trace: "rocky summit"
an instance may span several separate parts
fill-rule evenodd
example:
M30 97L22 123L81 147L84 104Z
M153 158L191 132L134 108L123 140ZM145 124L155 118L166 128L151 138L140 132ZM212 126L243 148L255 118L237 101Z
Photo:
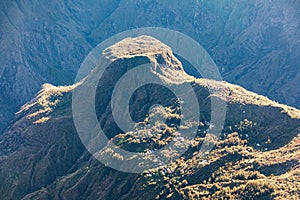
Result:
M230 83L193 77L185 73L183 64L173 54L171 48L154 38L147 36L141 36L136 38L127 38L104 50L103 55L112 62L97 83L94 108L99 123L109 140L96 154L103 157L107 156L125 162L129 159L111 147L112 143L120 149L144 154L139 163L145 163L149 160L158 166L139 173L122 172L109 167L109 163L101 163L88 152L80 139L74 124L72 109L72 92L77 90L92 79L97 67L78 84L69 86L56 86L45 84L36 97L21 107L10 126L0 137L0 199L152 199L298 199L300 188L300 111L295 108L277 103L267 98ZM111 108L111 99L114 88L121 77L131 70L144 64L150 64L149 73L161 80L169 86L189 85L196 95L200 111L198 120L186 121L180 110L188 103L183 102L165 87L158 85L145 85L137 89L131 96L129 109L136 126L130 131L124 131L115 123ZM216 125L211 123L212 115L212 102L216 100L226 106L226 116L221 134L217 137L213 130ZM172 141L178 141L176 148L164 150L160 157L155 157L153 152L161 149ZM201 152L202 145L209 145L213 147L209 152ZM172 155L176 155L185 146L187 150L172 161ZM192 131L195 137L184 137ZM159 163L159 160L171 160L166 163ZM142 135L140 130L146 131L148 135ZM157 104L161 106L152 108Z

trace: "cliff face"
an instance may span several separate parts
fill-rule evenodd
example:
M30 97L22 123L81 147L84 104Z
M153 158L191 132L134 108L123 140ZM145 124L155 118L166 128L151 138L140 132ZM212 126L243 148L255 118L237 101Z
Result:
M93 78L94 70L78 85L56 87L46 84L37 96L21 108L12 125L0 138L0 155L1 199L143 199L166 198L174 199L201 198L205 197L216 198L222 197L251 199L276 197L281 198L297 198L299 185L299 144L300 110L274 102L263 96L253 93L233 84L204 79L195 79L185 73L182 65L167 46L150 37L144 36L137 38L128 38L105 50L104 55L113 60L97 86L96 100L95 108L99 122L110 140L120 148L133 152L143 152L145 160L157 161L150 152L159 149L172 140L180 140L183 146L189 146L186 152L173 162L166 164L161 163L159 167L139 173L128 173L117 171L101 163L89 154L82 144L74 124L72 112L72 93ZM110 107L112 90L117 81L128 71L147 63L153 63L148 72L171 85L189 84L195 92L201 109L199 122L181 122L186 128L181 132L177 125L181 114L177 112L178 102L168 90L155 86L140 87L130 100L132 115L138 125L142 125L153 134L142 138L138 129L124 132L115 124ZM212 133L213 124L209 124L212 98L216 98L227 104L227 115L223 131L218 141ZM111 149L109 142L98 152L101 156L127 160ZM209 154L199 153L205 138L211 138L207 141L215 146ZM197 131L195 138L182 139L183 136L196 127ZM167 121L158 123L149 123L157 116L162 116ZM160 104L163 106L149 113L153 104ZM181 79L176 81L171 74L181 74ZM168 159L169 154L167 151L161 158ZM161 66L157 63L168 63ZM182 147L178 146L174 153Z
M43 83L47 82L59 85L72 84L78 68L85 57L92 47L88 40L89 33L107 17L113 12L117 5L118 1L89 1L89 5L79 1L55 1L47 2L33 1L29 2L15 1L0 1L0 22L1 26L0 35L0 41L1 45L0 60L0 133L13 118L14 113L18 110L21 105L33 98Z
M267 96L276 101L296 107L300 106L299 89L298 84L300 80L298 64L299 66L299 1L295 0L287 2L283 0L277 1L253 1L239 0L219 2L218 0L208 1L167 1L129 0L102 1L90 0L84 3L80 1L54 1L43 3L36 1L31 2L9 1L1 1L0 21L1 25L0 36L1 47L0 58L0 131L4 130L7 125L20 106L33 97L43 83L47 82L57 85L72 83L77 70L80 64L92 47L115 33L137 27L156 26L168 28L180 31L192 37L205 47L216 63L226 81L241 85L250 90Z

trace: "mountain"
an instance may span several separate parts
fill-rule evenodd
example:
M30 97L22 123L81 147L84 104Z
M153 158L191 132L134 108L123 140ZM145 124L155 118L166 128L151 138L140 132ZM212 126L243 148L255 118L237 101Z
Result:
M149 26L170 28L185 33L193 38L206 49L218 66L224 79L229 82L240 85L250 90L267 96L274 100L299 108L300 106L299 89L298 85L299 81L299 32L299 0L293 0L289 1L279 0L262 1L258 0L250 1L242 0L222 1L214 0L210 1L194 0L182 1L176 0L170 1L128 0L119 0L109 1L105 0L73 1L60 1L54 0L50 2L28 1L11 1L5 0L0 2L1 23L0 36L1 47L0 60L0 132L5 129L20 106L31 99L43 83L51 83L55 85L65 85L72 84L77 71L84 58L92 48L100 42L119 32L134 28Z
M94 156L83 145L75 122L78 117L84 121L84 111L75 115L72 109L72 94L86 86L90 86L99 70L99 66L92 70L90 74L77 84L69 86L55 86L46 83L36 97L21 107L12 124L0 138L0 179L0 199L197 199L201 198L218 199L222 198L247 199L295 199L299 198L300 176L299 160L300 156L300 111L295 108L280 104L233 84L201 78L194 78L186 73L181 63L173 54L170 48L156 39L148 36L141 36L136 38L127 38L104 50L102 55L111 62L96 85L95 106L96 116L103 131L109 139L100 149L96 149ZM118 86L118 82L123 75L142 66L147 66L145 77L152 76L166 84L169 88L187 85L193 89L201 108L198 121L188 121L182 118L183 109L188 103L178 102L178 98L166 88L155 84L149 84L138 88L131 97L129 110L136 124L131 131L124 131L116 124L111 107L114 87ZM125 157L117 150L122 149L132 152L140 152L143 156L139 162L146 165L150 163L158 166L139 173L132 173L120 171L111 168L110 158L123 162L133 159ZM215 135L213 126L217 125L210 122L212 118L212 107L214 100L227 106L224 127L219 139ZM169 143L172 139L180 142L170 152L167 148L158 157L153 153ZM188 147L182 155L168 163L157 163L161 160L169 160L184 148ZM209 153L202 152L202 145L214 146ZM101 158L109 158L104 164L96 159L97 155ZM139 127L151 134L147 136L142 135ZM93 132L89 124L85 124L88 132ZM136 82L142 77L135 77L131 81ZM196 129L195 135L191 138L189 134ZM83 95L82 100L89 102L87 97ZM112 148L112 144L117 145L116 149ZM152 107L159 103L161 107ZM191 114L197 111L191 109ZM133 170L139 166L132 166Z

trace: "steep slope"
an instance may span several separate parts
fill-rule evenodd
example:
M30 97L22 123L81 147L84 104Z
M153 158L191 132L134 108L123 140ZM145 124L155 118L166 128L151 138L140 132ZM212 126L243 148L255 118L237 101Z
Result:
M185 1L174 0L171 4L169 1L129 0L118 0L60 1L55 0L47 3L38 1L11 1L5 0L0 2L0 21L1 25L0 34L1 51L0 55L0 132L4 129L20 106L33 97L43 83L51 83L56 85L67 84L72 84L73 78L83 59L93 46L116 33L133 28L149 26L155 26L168 28L180 31L192 37L205 47L216 63L226 81L240 85L250 90L267 96L276 101L297 107L300 106L299 89L298 85L299 81L299 28L299 1L295 0L289 1L280 0L276 1L253 1L241 0L225 1L219 2L218 0L206 1L191 0Z
M180 62L172 53L170 48L151 37L143 36L138 38L128 38L105 50L104 54L113 61L103 75L105 77L99 81L96 96L96 111L99 122L112 143L126 150L145 153L145 159L151 158L153 162L157 162L149 150L158 149L172 140L181 140L183 145L189 145L188 150L179 158L168 164L162 163L160 167L137 174L117 171L102 164L87 152L81 142L74 125L72 113L72 92L93 77L94 71L78 85L58 87L47 84L33 100L23 106L16 116L13 125L0 137L0 180L1 199L145 199L165 198L182 199L206 197L215 198L225 197L238 199L279 198L299 198L299 146L300 110L273 102L267 98L248 91L238 86L227 83L204 79L196 79L186 74ZM178 105L177 100L169 91L157 86L147 86L139 88L131 100L133 118L155 134L141 139L139 129L123 133L115 124L110 107L110 99L114 85L125 73L134 68L147 63L153 64L149 72L171 84L190 84L194 89L201 108L200 121L189 124L184 132L178 133L176 125L179 113L175 112ZM211 132L209 121L211 109L211 98L217 98L227 103L227 116L221 137L218 141ZM200 154L200 149L205 137L212 138L208 141L216 146L209 154ZM108 143L98 154L122 159L122 155L112 151ZM194 125L198 130L195 138L183 140L179 135L189 131ZM156 115L162 115L167 121L162 124L148 125L148 119L154 119ZM162 105L148 116L151 106L158 103ZM174 79L174 74L179 75L180 79ZM168 159L168 152L164 156Z
M26 102L33 98L40 88L41 85L46 82L59 85L72 84L77 70L80 64L92 47L88 40L88 34L104 20L115 10L118 5L118 1L104 0L99 1L90 0L88 4L80 1L51 1L47 2L33 1L9 1L5 0L0 2L0 47L1 45L0 59L0 133L13 118L14 113Z

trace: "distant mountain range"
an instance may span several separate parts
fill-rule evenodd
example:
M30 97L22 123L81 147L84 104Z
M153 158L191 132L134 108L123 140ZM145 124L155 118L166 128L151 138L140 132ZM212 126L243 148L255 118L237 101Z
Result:
M0 137L0 199L200 199L204 198L215 199L225 198L232 199L299 199L300 177L299 159L300 155L300 110L274 102L266 97L250 92L239 86L228 83L201 78L197 79L185 73L182 65L167 46L154 38L146 36L136 38L128 38L105 50L112 62L103 75L97 86L95 110L100 124L110 141L97 153L101 156L127 161L124 157L111 149L110 142L127 151L144 153L144 161L151 160L157 162L151 152L161 148L172 140L180 141L172 153L176 153L184 146L189 146L186 152L177 159L150 170L146 170L142 173L128 173L115 170L109 167L110 163L99 163L84 147L78 135L74 124L72 112L72 93L92 80L97 67L84 79L79 84L57 87L46 83L36 97L23 106L16 115L12 124ZM130 102L132 114L137 122L142 122L143 129L152 132L151 137L141 137L138 128L128 132L122 132L114 121L110 107L110 100L114 86L125 73L141 65L150 63L153 67L148 69L151 74L170 85L191 85L196 95L201 109L199 121L182 121L183 131L179 129L178 120L181 114L177 112L178 100L166 90L155 86L147 86L139 88ZM219 140L212 133L213 124L208 124L211 117L211 103L213 98L227 105L226 118L223 131ZM200 150L206 140L214 147L210 153L202 154ZM148 121L160 115L167 121L153 124ZM185 134L194 129L198 130L193 138L185 138ZM149 108L156 103L163 105L149 114ZM160 156L165 159L169 158L168 150Z
M300 55L299 36L300 4L298 0L286 1L282 0L254 1L241 0L223 1L213 0L209 1L195 0L179 1L135 0L67 1L54 0L49 2L31 1L11 1L5 0L0 2L0 41L1 45L0 58L0 133L4 130L13 118L15 112L26 102L32 99L43 83L50 83L56 85L65 85L72 84L77 71L81 63L90 50L100 42L116 33L137 27L154 26L169 28L185 33L193 38L206 49L218 66L224 79L229 82L240 85L250 90L267 96L276 101L300 108L300 87L298 87L300 80L299 66Z

